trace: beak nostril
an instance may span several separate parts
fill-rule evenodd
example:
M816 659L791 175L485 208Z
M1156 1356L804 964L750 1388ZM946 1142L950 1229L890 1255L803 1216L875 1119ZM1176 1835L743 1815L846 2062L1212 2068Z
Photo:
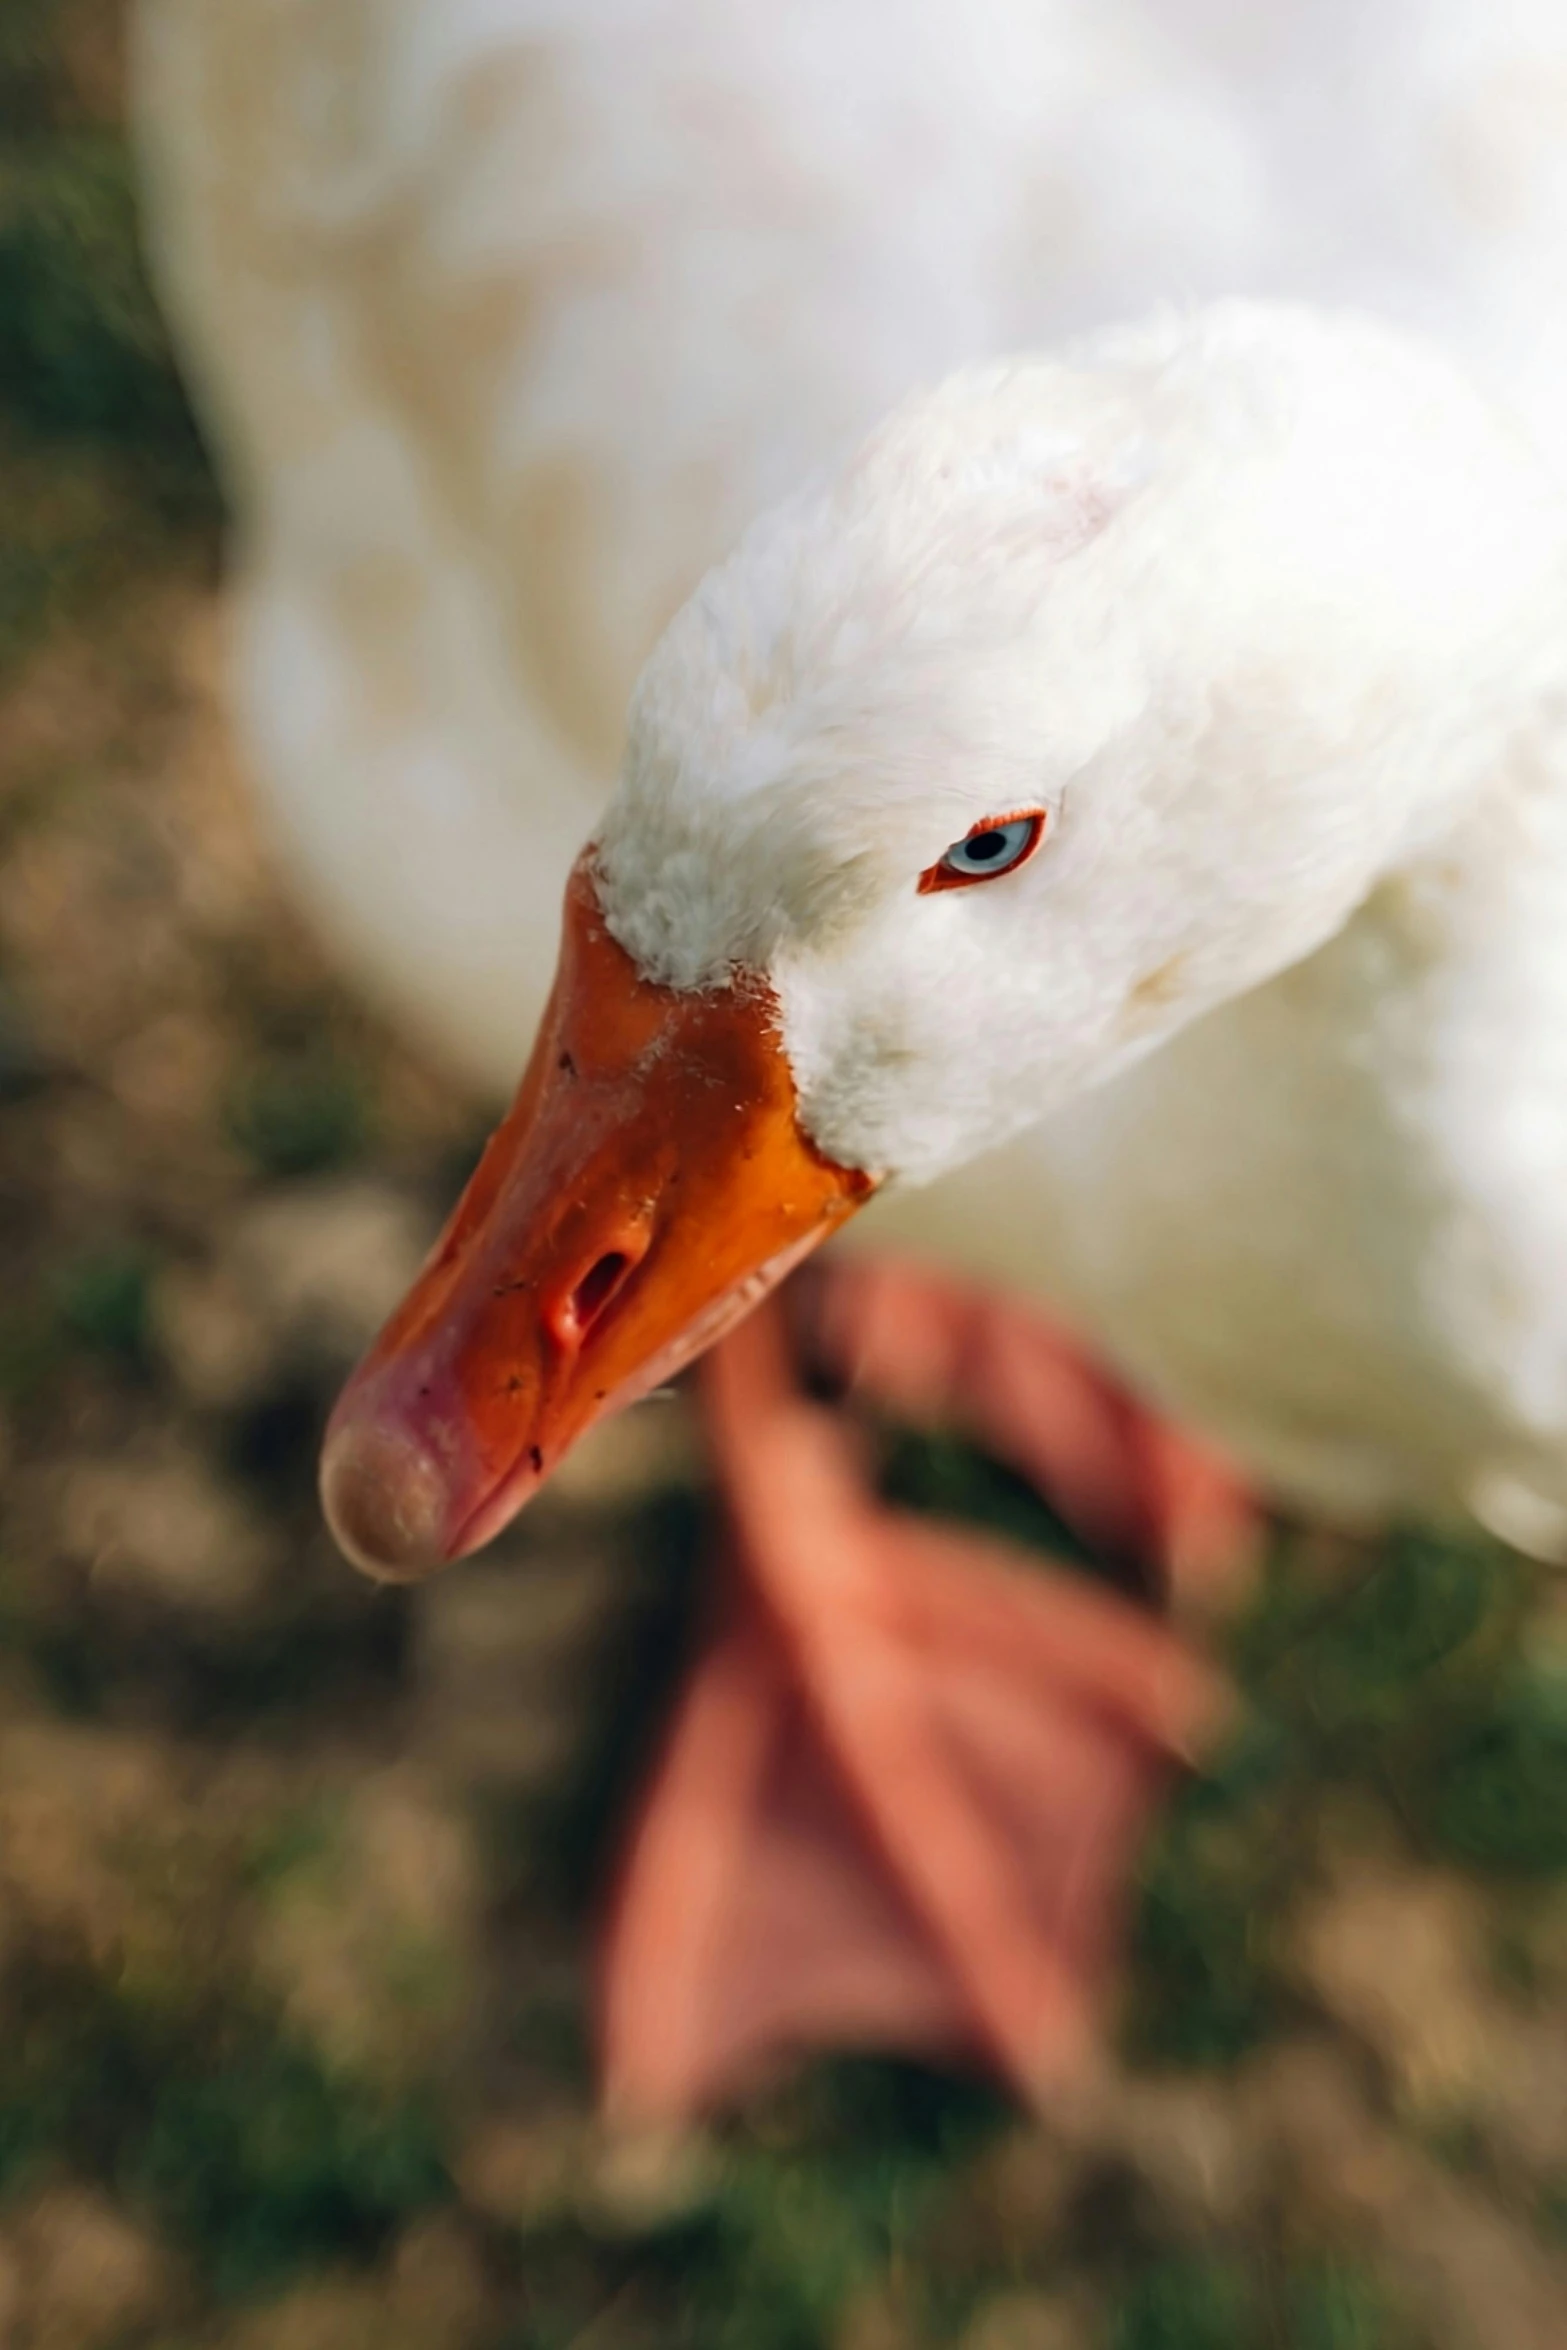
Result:
M610 1304L632 1268L633 1259L625 1251L613 1250L600 1257L578 1283L571 1294L569 1310L579 1336L584 1335Z

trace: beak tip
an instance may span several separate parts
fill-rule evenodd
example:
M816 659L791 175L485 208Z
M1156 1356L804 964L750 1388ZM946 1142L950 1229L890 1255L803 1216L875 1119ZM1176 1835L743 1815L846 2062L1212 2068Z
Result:
M334 1539L351 1563L374 1580L398 1585L419 1581L446 1563L451 1555L448 1537L450 1502L448 1482L436 1460L412 1435L386 1422L349 1420L328 1431L320 1463L321 1503Z

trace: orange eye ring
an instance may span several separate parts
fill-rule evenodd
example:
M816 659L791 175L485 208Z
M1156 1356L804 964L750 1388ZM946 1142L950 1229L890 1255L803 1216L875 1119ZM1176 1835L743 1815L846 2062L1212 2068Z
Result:
M951 844L940 859L920 874L916 893L922 895L984 883L1016 870L1033 855L1046 831L1047 812L1034 808L982 819L960 840Z

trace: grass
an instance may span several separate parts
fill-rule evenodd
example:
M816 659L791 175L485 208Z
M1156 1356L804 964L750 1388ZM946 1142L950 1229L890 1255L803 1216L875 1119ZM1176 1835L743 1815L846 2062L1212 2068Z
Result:
M234 1089L228 1105L229 1132L251 1165L262 1175L287 1178L344 1167L363 1155L371 1136L370 1108L361 1072L329 1043L314 1043L289 1051L274 1051L257 1060Z
M450 2196L438 2121L427 2098L382 2096L362 2081L333 2078L262 2013L209 1998L202 2011L133 2001L82 1963L56 1961L12 1970L6 2069L0 2088L0 2188L15 2193L62 2163L104 2184L184 2251L220 2300L275 2291L296 2274L337 2258L366 2258L405 2218Z
M1473 1704L1442 1740L1429 1773L1410 1792L1410 1800L1433 1844L1453 1858L1495 1875L1547 1880L1567 1873L1567 1697L1558 1681L1515 1663L1492 1690L1476 1693Z
M1111 2326L1109 2350L1400 2350L1413 2336L1377 2278L1365 2268L1343 2261L1308 2260L1281 2267L1263 2260L1223 2256L1179 2255L1148 2263L1121 2291Z
M906 2064L846 2059L820 2065L756 2109L749 2123L732 2130L709 2163L705 2193L679 2213L628 2236L595 2220L551 2220L520 2238L520 2262L530 2287L528 2318L507 2339L510 2350L549 2350L572 2341L606 2306L636 2311L635 2340L678 2350L814 2350L834 2337L845 2307L898 2273L907 2274L922 2317L935 2312L940 2295L922 2280L922 2243L955 2172L1005 2122L1005 2105L989 2093Z
M1539 1571L1491 1544L1408 1534L1391 1539L1346 1586L1327 1590L1287 1539L1277 1546L1257 1602L1235 1641L1234 1667L1250 1709L1239 1739L1211 1772L1190 1784L1164 1821L1145 1866L1131 2041L1143 2057L1210 2064L1235 2061L1292 2017L1296 2003L1277 1962L1291 1904L1311 1881L1324 1800L1347 1788L1379 1807L1421 1858L1460 1861L1494 1877L1559 1874L1567 1865L1563 1828L1567 1729L1557 1692L1522 1673L1521 1646Z
M123 136L96 127L31 139L13 134L0 167L0 383L9 420L41 438L134 450L167 473L156 485L167 494L194 493L204 480L198 438L142 261L134 186Z
M92 119L60 33L67 11L47 0L7 0L0 40L0 675L55 625L90 610L104 595L152 562L168 563L193 546L209 550L218 520L217 491L142 260L132 169L123 132L115 123Z
M147 1355L149 1296L153 1259L150 1251L129 1241L91 1248L69 1258L56 1274L55 1290L59 1316L67 1337L117 1362L140 1367Z

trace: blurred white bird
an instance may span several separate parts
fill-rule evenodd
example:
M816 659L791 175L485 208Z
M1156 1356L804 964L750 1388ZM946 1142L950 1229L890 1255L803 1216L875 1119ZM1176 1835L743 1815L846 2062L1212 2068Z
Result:
M323 1489L339 1538L375 1572L416 1575L484 1540L530 1497L584 1427L707 1347L880 1187L901 1191L950 1255L980 1254L1008 1289L1065 1294L1163 1396L1279 1489L1341 1514L1473 1512L1554 1541L1567 1507L1567 494L1443 354L1346 314L1233 303L1079 344L1071 357L971 372L897 410L832 480L765 515L673 621L637 686L622 779L569 886L559 977L527 1073L440 1248L342 1396L325 1451ZM717 1350L710 1376L745 1609L697 1674L613 1948L610 2081L642 2108L678 2109L757 2051L831 2022L978 2048L1027 2092L1080 2036L1105 1942L1106 1875L1167 1755L1212 1702L1155 1626L1092 1617L1058 1583L1002 1593L993 1557L878 1512L768 1358L755 1318ZM998 1308L986 1326L944 1292L836 1274L840 1353L916 1414L950 1409L1028 1471L1111 1557L1222 1568L1243 1532L1227 1494L1127 1400ZM777 1941L780 1875L856 1934ZM841 1890L848 1861L883 1893L874 1935Z
M1567 1537L1562 1117L1557 996L1559 515L1547 479L1433 359L1287 312L1239 312L1102 346L1015 399L1004 376L916 433L863 526L933 598L926 633L886 624L891 579L826 520L764 529L679 625L642 691L628 793L570 899L561 990L521 1099L434 1266L344 1399L326 1481L345 1544L381 1572L414 1573L491 1533L599 1407L669 1374L889 1172L925 1179L866 1222L1069 1303L1079 1326L1276 1490L1348 1515L1462 1507L1543 1548ZM493 1082L514 1071L549 986L561 889L615 772L631 679L682 596L760 506L827 467L911 384L1165 298L1264 288L1360 302L1440 331L1552 450L1567 443L1548 392L1567 264L1556 113L1567 49L1543 6L1489 15L1432 0L1377 13L1076 6L566 0L143 1L138 74L159 256L234 483L242 552L241 696L264 790L325 921L381 992ZM855 1835L818 1833L817 1911L858 1922L770 1971L752 1947L738 2009L709 1999L717 1931L667 1802L643 1832L610 1987L612 2070L632 2104L679 2109L782 2039L851 2025L979 2051L1026 2089L1075 2034L1101 1962L1117 1856L1164 1756L1212 1709L1168 1636L938 1571L905 1529L903 1584L855 1568L892 1538L804 1474L803 1425L760 1371L747 1392L804 1482L765 1484L728 1349L717 1409L754 1616L696 1681L668 1768L751 1801L718 1716L748 1721L757 1863L723 1916L765 1916L830 1782L851 1790ZM889 1349L860 1290L886 1391L952 1402L1106 1521L1121 1544L1177 1566L1183 1542L1234 1543L1232 1496L1167 1431L1044 1341L999 1382L1005 1334L927 1378L917 1356L964 1325L952 1300ZM963 962L984 878L1036 898L1056 874L1050 928ZM725 1021L721 975L736 958L767 981L778 1019ZM932 573L930 520L969 500L989 519ZM1013 509L1039 530L1037 579L1013 561ZM1126 806L1091 778L1128 758ZM727 1088L748 1147L712 1124ZM1096 931L1093 868L1120 909Z

